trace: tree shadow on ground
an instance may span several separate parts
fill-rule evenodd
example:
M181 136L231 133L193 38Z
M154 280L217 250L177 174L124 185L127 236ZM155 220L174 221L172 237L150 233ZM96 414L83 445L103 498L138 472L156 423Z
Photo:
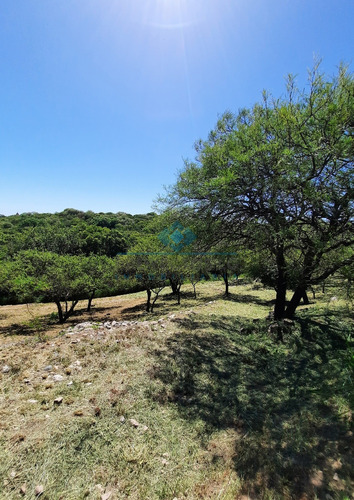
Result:
M241 319L219 318L217 323L199 315L189 319L175 320L180 332L168 339L164 349L154 351L156 363L152 376L156 382L156 390L151 397L163 404L175 403L183 419L201 420L205 423L206 443L214 432L232 428L236 433L233 462L236 471L243 480L245 491L255 498L262 498L267 490L275 498L311 498L332 495L336 498L344 498L344 492L349 493L353 485L351 473L354 463L350 451L354 441L349 428L351 416L341 415L336 405L340 398L349 399L343 384L343 350L346 346L344 337L329 325L325 328L312 318L303 318L283 344L278 344L267 334L267 323L262 321L256 324Z
M10 335L19 336L29 336L34 334L35 330L29 326L24 324L18 324L14 323L9 325L3 326L0 327L0 336L6 336Z
M264 306L270 306L274 304L274 300L266 300L262 299L257 296L249 294L234 293L230 293L227 299L231 301L242 303L250 304L254 304Z

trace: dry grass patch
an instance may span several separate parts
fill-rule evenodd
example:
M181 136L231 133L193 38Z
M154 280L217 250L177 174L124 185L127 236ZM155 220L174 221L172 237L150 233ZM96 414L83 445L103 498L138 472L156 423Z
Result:
M6 363L11 369L0 376L0 498L19 499L21 486L26 485L26 498L34 500L36 486L43 485L42 499L100 499L111 492L111 499L179 499L232 500L249 496L253 499L314 498L347 498L351 488L351 404L345 369L346 337L354 322L340 302L327 308L327 300L300 314L295 330L280 345L268 334L266 320L252 321L267 316L274 293L268 290L254 290L251 285L233 288L230 300L222 300L223 287L219 282L199 285L197 301L191 295L187 286L180 307L168 293L163 294L154 315L143 314L144 294L97 300L91 318L97 323L85 328L73 330L74 324L90 318L81 312L58 330L48 332L48 339L41 343L36 336L22 337L8 334L0 350L0 368ZM101 320L127 320L113 328L104 328L97 322ZM7 318L16 317L18 306L7 312Z

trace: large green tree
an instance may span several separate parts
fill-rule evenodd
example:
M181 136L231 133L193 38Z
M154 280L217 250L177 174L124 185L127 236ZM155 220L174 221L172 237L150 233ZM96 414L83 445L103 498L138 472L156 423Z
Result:
M268 266L273 267L276 292L275 318L292 317L307 287L320 282L354 260L353 244L354 196L353 152L354 114L354 79L345 67L341 67L336 77L327 78L321 74L317 65L309 76L309 85L305 91L298 91L293 78L289 77L286 97L275 100L264 93L262 102L235 115L229 112L223 115L207 139L196 144L196 160L187 162L176 183L168 195L168 207L187 209L204 229L212 245L219 241L235 242L263 254ZM294 290L290 302L286 304L286 292L290 289Z

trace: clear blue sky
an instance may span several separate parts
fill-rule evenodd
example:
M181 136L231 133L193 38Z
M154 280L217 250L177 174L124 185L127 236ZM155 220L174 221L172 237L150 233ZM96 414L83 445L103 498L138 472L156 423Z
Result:
M174 183L177 171L183 167L183 158L193 158L193 143L199 138L205 138L221 113L228 109L234 111L258 101L264 88L279 96L284 90L284 77L288 72L298 74L301 87L305 84L307 68L312 67L314 54L323 58L322 70L334 75L341 60L350 64L352 71L354 4L354 0L0 0L0 215L32 211L53 212L69 207L85 210L139 213L151 211L152 202L165 185Z

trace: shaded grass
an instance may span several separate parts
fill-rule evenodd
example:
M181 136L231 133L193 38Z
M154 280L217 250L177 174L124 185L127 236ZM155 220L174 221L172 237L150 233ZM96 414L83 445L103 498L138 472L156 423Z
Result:
M202 420L205 425L205 443L214 435L223 430L232 429L240 433L234 444L234 468L243 480L243 491L256 498L301 498L305 494L311 497L325 498L325 494L341 498L351 493L354 479L352 472L354 463L351 451L354 443L352 433L352 388L346 384L345 362L346 340L354 325L342 316L338 323L339 310L334 316L328 316L324 324L317 321L319 314L315 311L314 316L309 311L300 315L300 320L284 344L275 344L268 334L266 321L252 324L240 318L218 317L216 321L203 317L179 320L179 332L168 340L165 352L155 351L157 361L154 377L158 382L154 397L161 402L176 404L182 417L191 422ZM339 480L332 479L338 471Z

